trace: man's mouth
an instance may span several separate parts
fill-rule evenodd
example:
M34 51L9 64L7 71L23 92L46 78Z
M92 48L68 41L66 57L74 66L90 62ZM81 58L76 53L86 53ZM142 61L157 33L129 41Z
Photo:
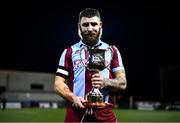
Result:
M97 34L95 33L88 33L87 36L95 36Z

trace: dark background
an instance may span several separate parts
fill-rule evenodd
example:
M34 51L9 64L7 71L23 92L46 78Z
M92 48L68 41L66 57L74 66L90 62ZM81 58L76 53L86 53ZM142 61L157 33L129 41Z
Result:
M0 28L1 26L0 51L0 70L12 70L33 71L55 73L59 60L61 54L63 49L79 41L77 30L78 15L81 10L87 7L93 7L99 10L101 14L103 23L103 33L102 40L108 43L116 45L120 50L126 71L128 83L128 89L123 94L123 98L127 97L131 95L140 100L180 101L180 89L178 89L180 85L179 72L180 74L179 46L178 44L180 31L179 30L180 25L179 12L179 7L177 2L171 1L166 2L162 1L151 1L129 0L125 0L117 2L111 0L110 2L97 0L88 1L84 0L80 1L61 1L63 0L55 1L46 1L26 0L24 1L11 1L1 2L0 6L1 10L1 21Z

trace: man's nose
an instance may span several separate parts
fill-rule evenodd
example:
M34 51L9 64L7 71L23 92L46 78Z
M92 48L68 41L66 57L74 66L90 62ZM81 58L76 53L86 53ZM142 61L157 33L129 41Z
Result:
M92 31L93 29L92 25L90 24L89 23L88 30L88 31Z

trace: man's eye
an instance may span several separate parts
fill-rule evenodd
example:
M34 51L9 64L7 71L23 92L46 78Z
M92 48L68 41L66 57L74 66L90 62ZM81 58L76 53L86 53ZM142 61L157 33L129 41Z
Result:
M82 26L87 27L89 26L89 23L83 23Z
M96 26L98 24L96 23L91 23L92 26Z

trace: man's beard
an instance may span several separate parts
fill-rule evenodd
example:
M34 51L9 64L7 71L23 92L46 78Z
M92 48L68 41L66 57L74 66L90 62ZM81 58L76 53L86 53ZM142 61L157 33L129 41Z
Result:
M93 46L97 44L100 38L101 28L100 28L98 32L88 32L86 33L81 31L81 34L83 43L89 46Z

